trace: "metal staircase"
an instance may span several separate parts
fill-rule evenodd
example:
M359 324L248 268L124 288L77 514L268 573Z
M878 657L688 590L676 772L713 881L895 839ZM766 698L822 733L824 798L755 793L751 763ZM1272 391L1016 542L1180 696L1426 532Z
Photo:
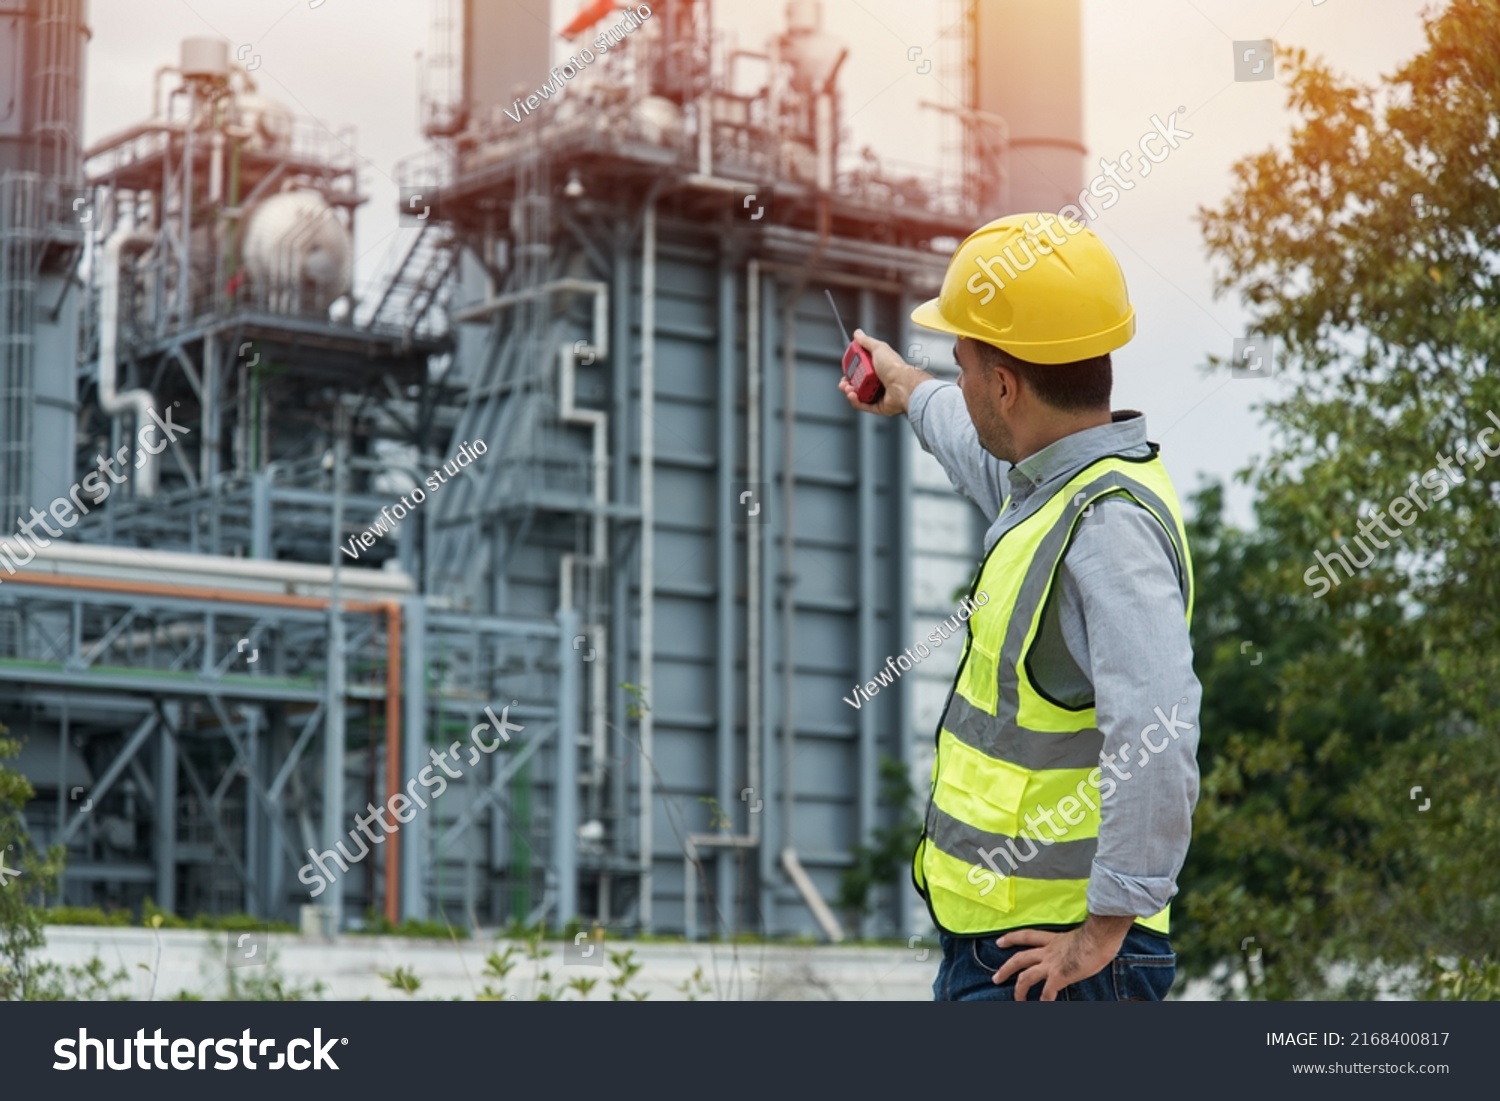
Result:
M462 480L457 491L440 498L435 543L429 559L428 589L462 596L476 610L495 611L481 589L491 564L480 553L485 529L502 505L505 486L516 480L507 476L536 456L532 448L543 422L556 416L556 401L548 387L548 374L555 357L549 296L525 293L547 283L551 276L551 219L548 166L539 148L533 147L521 155L512 218L516 263L506 290L518 299L492 316L487 352L478 358L475 377L468 380L467 398L453 435L455 442L481 440L498 452L491 457L487 478Z
M424 220L416 238L387 282L380 297L362 324L365 329L399 328L408 340L414 335L439 336L445 323L440 295L456 262L457 246L451 231L434 220Z

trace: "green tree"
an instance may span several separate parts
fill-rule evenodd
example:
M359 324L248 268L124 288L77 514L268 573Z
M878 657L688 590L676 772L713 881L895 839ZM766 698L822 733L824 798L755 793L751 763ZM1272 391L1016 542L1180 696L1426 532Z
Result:
M872 889L885 885L899 886L909 881L912 854L921 830L921 820L914 807L914 793L904 765L897 759L882 755L879 761L879 791L876 804L885 810L889 823L872 829L871 844L856 843L852 851L854 863L840 875L837 903L854 925L860 922L869 906Z
M0 1000L33 1000L60 996L55 969L34 963L33 952L44 945L42 898L55 889L62 868L63 852L61 845L42 853L32 844L21 812L35 792L25 777L0 764L0 859L8 870L0 890ZM0 763L19 754L20 744L7 736L8 730L0 723Z
M1227 959L1249 935L1265 953L1265 995L1281 998L1338 991L1357 996L1404 978L1406 989L1433 997L1500 995L1483 977L1494 972L1500 912L1500 740L1496 728L1500 659L1499 464L1487 461L1480 432L1500 422L1500 376L1488 370L1500 348L1500 0L1457 0L1426 19L1427 48L1376 87L1352 85L1300 51L1287 51L1290 105L1302 116L1285 147L1242 160L1223 206L1199 212L1209 252L1223 264L1219 290L1239 292L1260 332L1279 340L1292 382L1263 408L1274 435L1270 455L1249 473L1257 494L1255 535L1227 531L1210 500L1197 521L1201 603L1195 633L1205 690L1204 788L1182 904L1186 938L1206 954ZM1353 561L1371 564L1327 583L1315 553L1330 555L1360 536Z

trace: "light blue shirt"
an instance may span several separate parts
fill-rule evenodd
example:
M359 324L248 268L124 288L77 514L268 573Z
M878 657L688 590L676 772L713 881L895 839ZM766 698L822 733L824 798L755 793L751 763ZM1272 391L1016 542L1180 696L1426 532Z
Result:
M1099 836L1086 897L1090 914L1146 917L1160 911L1176 892L1176 878L1186 857L1200 780L1196 759L1201 686L1193 670L1191 644L1172 544L1152 515L1121 495L1096 502L1065 554L1060 578L1061 598L1048 608L1037 643L1035 673L1040 687L1071 706L1092 699L1105 744L1101 756L1102 777L1114 777L1114 792L1101 787ZM983 450L958 386L929 379L912 392L907 416L922 447L938 460L956 490L974 502L992 522L985 535L985 551L1089 463L1108 455L1149 456L1144 416L1132 411L1115 413L1113 422L1069 435L1012 466Z

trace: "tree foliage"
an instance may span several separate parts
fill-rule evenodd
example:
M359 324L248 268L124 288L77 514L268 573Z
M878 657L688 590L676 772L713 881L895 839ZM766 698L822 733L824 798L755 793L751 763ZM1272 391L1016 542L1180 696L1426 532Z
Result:
M65 996L58 968L35 960L35 950L44 945L42 897L55 887L62 868L63 851L60 845L47 852L38 851L31 841L21 812L35 792L25 777L3 766L4 761L19 754L20 744L7 736L8 730L0 723L0 860L7 870L0 891L0 1000L50 1000Z
M870 904L872 890L883 885L902 886L909 880L912 855L921 831L921 819L914 808L914 794L906 767L897 759L882 755L879 761L879 791L876 803L895 819L873 829L870 844L858 843L852 848L853 864L841 873L837 903L851 918L853 924L861 921Z
M1255 486L1257 530L1240 534L1223 525L1219 490L1200 492L1193 534L1201 597L1194 633L1204 690L1204 785L1178 922L1188 958L1236 959L1247 937L1263 955L1265 996L1365 995L1393 984L1428 997L1500 996L1494 983L1500 915L1500 602L1500 460L1487 457L1483 432L1500 418L1500 256L1500 0L1455 0L1426 19L1426 49L1374 88L1348 83L1302 52L1288 51L1290 105L1300 116L1286 149L1270 149L1238 163L1229 198L1199 216L1211 255L1223 265L1219 290L1236 292L1285 351L1279 396L1263 409L1273 434L1269 456L1243 475ZM1318 583L1319 560L1372 531L1373 562L1329 588ZM1388 512L1402 494L1413 504Z

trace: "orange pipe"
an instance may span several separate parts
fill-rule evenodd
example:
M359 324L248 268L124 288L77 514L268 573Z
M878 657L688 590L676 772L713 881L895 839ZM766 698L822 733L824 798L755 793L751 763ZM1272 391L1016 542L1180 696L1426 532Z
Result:
M237 595L215 589L133 581L119 581L22 572L15 575L13 580L29 584L68 589L176 597L220 603L238 603L277 607L328 608L332 598L265 593L244 593ZM386 711L387 743L386 786L390 795L400 791L401 732L401 605L395 601L341 601L342 609L359 613L384 612L387 620L387 678ZM399 830L389 838L391 843L385 854L385 911L387 919L394 925L399 918Z
M245 593L234 595L219 589L193 587L134 581L114 581L102 578L77 577L23 572L16 574L13 580L28 584L106 592L119 592L196 599L222 603L240 603L284 607L327 609L331 598L268 593ZM391 602L359 601L340 601L344 609L357 612L376 612L399 606Z

